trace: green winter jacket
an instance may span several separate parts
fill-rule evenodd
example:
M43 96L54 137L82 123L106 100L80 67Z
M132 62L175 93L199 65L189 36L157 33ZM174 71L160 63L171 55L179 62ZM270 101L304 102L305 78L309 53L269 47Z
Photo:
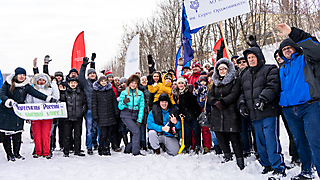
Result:
M137 97L135 93L136 89L132 90L132 89L128 87L123 91L121 92L118 105L119 110L123 110L123 109L127 108L131 110L139 110L138 115L137 121L141 123L142 123L144 113L144 109L145 105L144 96L142 91L138 90L138 95ZM130 100L131 101L125 104L123 101L126 95ZM127 93L127 89L129 88L129 94Z

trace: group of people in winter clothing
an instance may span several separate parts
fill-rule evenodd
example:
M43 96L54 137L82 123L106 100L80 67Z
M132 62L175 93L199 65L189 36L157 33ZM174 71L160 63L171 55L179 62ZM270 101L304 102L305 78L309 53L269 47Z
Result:
M139 151L150 149L157 155L164 151L173 156L179 155L181 137L184 147L184 153L209 153L212 148L218 154L224 154L223 164L232 161L234 152L237 165L241 170L245 168L244 160L253 150L263 169L262 174L271 173L269 180L280 179L286 176L286 169L279 139L279 124L280 116L284 123L290 139L290 154L294 165L301 165L301 173L293 177L293 180L314 178L313 171L320 168L319 141L317 134L320 130L318 125L320 109L319 49L320 43L314 37L300 29L281 24L276 27L282 34L290 37L283 41L273 55L279 66L266 64L266 60L254 37L250 36L248 44L250 47L243 52L243 56L234 56L230 59L217 57L217 61L213 67L207 62L203 67L195 60L190 67L185 67L181 58L177 69L160 72L155 70L155 63L150 55L148 56L149 76L141 76L139 69L127 79L114 77L111 71L105 69L99 77L95 69L95 53L92 54L91 61L85 56L79 74L76 69L71 69L64 82L63 72L57 71L53 77L49 76L48 67L49 57L45 57L44 73L39 74L34 60L34 76L31 83L23 68L17 68L14 74L8 77L0 92L0 130L4 147L8 161L25 158L20 155L21 134L23 130L24 120L15 115L11 108L16 104L66 101L68 115L67 119L31 120L31 126L35 142L34 159L42 156L50 159L56 143L56 128L59 128L59 143L65 158L73 151L76 156L86 156L81 150L81 137L83 118L85 118L87 154L92 155L94 150L98 150L99 155L111 156L111 149L116 152L122 151L120 144L122 139L125 146L124 153L131 153L136 156L145 156ZM13 153L10 147L13 141ZM130 140L127 136L130 131ZM89 63L91 68L87 69Z

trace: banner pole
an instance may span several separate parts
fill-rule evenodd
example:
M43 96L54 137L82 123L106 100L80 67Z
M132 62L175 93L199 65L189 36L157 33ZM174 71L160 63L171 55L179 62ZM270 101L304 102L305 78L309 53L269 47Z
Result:
M225 46L227 53L228 59L232 60L231 59L231 58L227 43L225 36L224 31L222 24L222 23L223 22L219 21L220 28L223 38Z

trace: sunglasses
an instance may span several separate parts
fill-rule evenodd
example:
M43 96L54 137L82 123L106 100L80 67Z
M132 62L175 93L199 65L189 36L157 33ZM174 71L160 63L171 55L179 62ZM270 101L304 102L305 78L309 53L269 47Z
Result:
M241 64L241 63L245 64L247 62L244 60L240 61L238 61L237 64Z

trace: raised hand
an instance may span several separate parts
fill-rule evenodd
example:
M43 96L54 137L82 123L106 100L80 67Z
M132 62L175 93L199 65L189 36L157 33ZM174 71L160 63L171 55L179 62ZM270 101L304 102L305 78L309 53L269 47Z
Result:
M287 36L291 33L291 29L290 26L286 25L288 24L282 23L277 25L276 24L276 29L277 29L282 33L278 33L278 35L283 36Z
M37 68L37 58L34 58L33 63L33 67L36 68Z
M177 123L177 119L176 118L172 113L171 117L169 114L170 120L173 124L175 124Z

